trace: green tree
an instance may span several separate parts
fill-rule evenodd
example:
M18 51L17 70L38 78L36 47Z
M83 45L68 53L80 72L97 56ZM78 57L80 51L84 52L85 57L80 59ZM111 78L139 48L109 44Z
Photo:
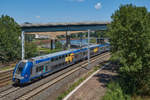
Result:
M25 56L26 60L28 58L34 57L38 55L37 48L36 44L30 42L26 42L25 45Z
M21 46L21 42L19 38L21 34L21 30L19 26L14 20L13 18L6 15L2 15L0 18L0 61L3 62L13 61L17 59L20 59L20 56L21 52L20 54L21 48L20 48Z
M108 34L111 41L112 51L112 57L119 60L121 65L120 70L120 75L122 79L124 84L122 84L127 93L135 93L146 94L150 94L150 14L145 7L138 7L131 5L123 5L125 6L121 6L119 10L118 10L111 16L112 20L111 24L108 27Z
M25 41L29 42L33 42L31 41L35 40L35 35L33 34L25 34Z
M0 18L0 62L4 63L7 62L18 60L22 59L21 58L21 29L20 27L15 21L12 17L6 15L2 15ZM36 45L35 45L31 43L26 42L25 45L25 58L28 58L33 57L37 55L37 49ZM28 35L27 37L26 35L26 40L28 40L34 37L32 35L32 37Z
M61 45L60 41L57 41L55 44L56 49L62 49L62 43Z

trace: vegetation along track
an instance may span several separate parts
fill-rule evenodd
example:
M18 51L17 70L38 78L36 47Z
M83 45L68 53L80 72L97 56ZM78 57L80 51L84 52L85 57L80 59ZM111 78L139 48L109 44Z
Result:
M10 81L11 83L12 76L13 68L3 71L0 71L0 87L1 87L8 84Z
M39 85L35 84L37 83L33 84L30 84L31 86L27 87L29 86L23 87L13 87L13 86L8 88L8 89L1 91L0 92L0 98L2 98L4 100L4 99L8 99L7 96L12 98L12 97L10 96L13 96L13 92L14 93L21 93L17 95L17 94L13 98L15 99L17 98L18 100L23 99L28 99L39 93L54 84L60 80L61 80L69 75L74 72L80 69L85 66L87 66L87 61L82 61L84 62L81 62L77 64L76 64L72 66L77 66L72 68L73 69L70 69L66 72L64 72L54 77L50 80L44 82ZM91 63L92 63L97 60L105 57L111 54L107 52L107 53L102 54L94 57L92 58L91 59ZM30 87L31 87L33 88L31 89ZM53 76L52 74L51 76Z

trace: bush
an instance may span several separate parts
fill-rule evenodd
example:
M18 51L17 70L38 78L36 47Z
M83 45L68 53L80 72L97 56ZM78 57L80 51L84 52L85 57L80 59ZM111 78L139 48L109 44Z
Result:
M130 96L129 96L125 94L124 93L119 84L115 82L110 82L108 85L108 90L106 92L105 97L104 95L103 100L131 100Z

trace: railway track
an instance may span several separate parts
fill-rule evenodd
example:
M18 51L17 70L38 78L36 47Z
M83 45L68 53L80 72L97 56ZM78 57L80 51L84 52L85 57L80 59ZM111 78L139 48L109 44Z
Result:
M50 81L43 85L39 87L38 87L31 91L25 94L18 98L16 99L19 100L26 100L31 98L36 95L42 91L46 89L57 82L68 76L76 71L77 71L83 67L87 66L89 64L87 62L85 63L79 67L76 68L72 70L67 73L64 74L59 77L55 78L54 80ZM107 54L101 57L95 58L97 59L92 59L91 62L92 63L97 60L101 58L105 57L109 54Z
M10 83L11 81L12 76L13 68L3 71L0 71L0 87L4 86Z
M11 97L12 99L23 100L29 99L43 91L49 87L63 79L68 76L82 68L88 65L87 61L82 61L84 62L81 62L77 64L76 64L72 66L76 66L77 67L73 67L69 69L65 72L66 71L62 72L61 71L57 73L59 73L59 75L53 75L55 76L51 75L51 77L50 75L51 79L44 82L38 85L37 86L38 82L34 84L29 85L31 86L23 87L13 87L13 86L5 90L1 91L0 92L0 98L2 98L2 100L10 99L9 97L14 94L16 93L15 97ZM98 60L102 59L111 54L109 53L105 53L100 55L99 55L92 58L91 59L91 63L93 63ZM17 94L17 93L21 93L22 94ZM45 79L46 81L46 78ZM30 88L31 87L33 88Z

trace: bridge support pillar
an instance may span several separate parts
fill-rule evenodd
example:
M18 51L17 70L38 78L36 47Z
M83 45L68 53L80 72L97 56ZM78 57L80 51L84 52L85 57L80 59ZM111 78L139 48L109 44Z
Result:
M50 42L50 49L53 50L53 39L51 39Z
M55 49L55 42L56 40L55 39L51 39L50 42L50 48L51 50Z
M66 31L66 48L70 49L70 31Z

